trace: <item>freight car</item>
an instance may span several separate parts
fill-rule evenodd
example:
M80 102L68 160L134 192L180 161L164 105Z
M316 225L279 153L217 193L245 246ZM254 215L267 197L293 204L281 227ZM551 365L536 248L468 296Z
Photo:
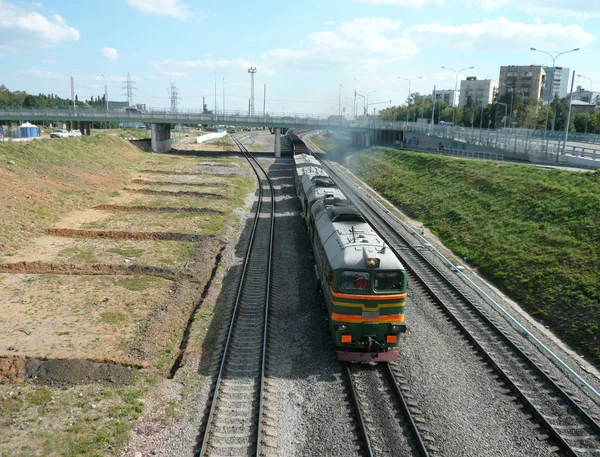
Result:
M345 196L328 175L302 175L302 185L298 195L301 201L312 247L315 255L316 273L328 313L330 330L335 344L337 358L346 361L373 362L396 360L398 347L401 335L406 329L404 322L404 312L406 300L407 276L405 269L397 257ZM304 159L300 158L300 168Z

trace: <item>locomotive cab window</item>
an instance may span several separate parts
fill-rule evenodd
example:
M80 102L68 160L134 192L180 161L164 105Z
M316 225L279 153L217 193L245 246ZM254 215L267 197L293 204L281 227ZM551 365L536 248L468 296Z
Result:
M375 292L380 292L401 291L403 286L403 277L402 272L398 271L380 271L375 273L374 286Z
M369 290L369 272L344 271L341 275L340 280L340 286L341 290L358 290L362 291Z

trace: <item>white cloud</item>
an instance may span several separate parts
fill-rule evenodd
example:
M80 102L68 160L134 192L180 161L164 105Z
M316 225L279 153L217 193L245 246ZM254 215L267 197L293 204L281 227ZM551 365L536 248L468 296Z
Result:
M160 74L166 76L173 78L183 78L187 77L187 73L186 72L168 71L160 71Z
M355 2L364 3L368 3L374 5L392 5L397 6L414 8L421 9L432 4L436 4L440 7L445 6L446 0L354 0Z
M467 0L467 4L476 6L489 11L511 8L538 15L556 15L564 17L579 17L583 18L590 17L600 17L600 2L593 0Z
M118 54L116 49L108 47L105 47L100 51L104 58L108 60L113 60L113 61L117 59Z
M81 33L76 29L68 25L62 17L56 14L47 17L37 12L28 10L4 0L0 0L0 55L21 51L33 48L48 48L57 46L63 41L78 41Z
M267 52L264 57L266 60L280 63L284 62L288 65L318 67L323 67L333 65L341 66L345 68L356 68L365 67L373 69L380 64L389 64L415 56L419 53L419 49L410 39L403 36L400 29L400 22L387 18L359 18L350 22L342 23L334 30L324 31L311 34L307 36L307 45L302 49L277 49Z
M188 18L192 15L188 5L179 0L126 0L126 3L144 13L156 15L171 16L181 20Z
M583 47L592 43L595 39L594 35L584 31L579 25L570 25L566 26L556 23L544 23L537 18L533 23L513 22L504 17L499 17L492 20L484 19L478 23L458 25L444 25L436 23L414 26L407 29L405 34L419 43L434 43L442 47L447 46L467 49L476 48L480 50L503 49L508 49L507 46L511 46L515 49L525 50L540 43L551 49L559 47Z

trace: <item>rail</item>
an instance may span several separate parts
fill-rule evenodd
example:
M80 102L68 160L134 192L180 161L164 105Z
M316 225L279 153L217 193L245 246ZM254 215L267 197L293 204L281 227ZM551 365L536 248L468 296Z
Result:
M411 244L377 211L357 191L351 190L351 186L343 181L339 172L328 166L328 170L342 182L350 195L356 195L362 203L361 212L367 209L370 215L377 218L381 225L373 226L385 238L382 227L388 232L395 235L402 246L408 247L408 251L397 248L391 242L390 247L403 261L414 277L455 324L502 379L521 400L562 448L567 455L576 456L596 449L595 443L585 447L577 447L572 442L578 440L582 442L588 440L597 441L600 436L600 424L564 389L539 365L534 361L503 331L471 300L464 294L434 266ZM565 407L572 411L573 416L564 416L568 413L563 412L562 417L555 417L554 422L563 421L558 424L551 424L548 406L545 410L534 404L519 384L523 379L516 380L508 373L504 365L496 360L496 356L491 354L505 354L517 364L523 361L534 373L529 383L540 383L539 392L548 389L565 403ZM441 297L424 278L424 271L437 278L432 284L441 279L445 287L458 297L474 314L480 322L484 323L508 350L489 352L472 333L476 326L471 325L471 330L457 317L456 312L449 308ZM589 435L578 436L568 434L569 428L564 424L571 423L575 416L578 417L580 430L590 431ZM413 262L422 262L426 267L420 272L416 272ZM405 261L408 254L419 260ZM383 214L389 215L389 210L379 208ZM584 383L593 393L597 393L589 384ZM539 340L528 332L538 344ZM525 329L519 324L519 332ZM376 201L371 196L370 201ZM365 215L371 221L372 217Z
M242 377L236 372L236 368L243 371L243 378L250 381L246 384L236 384L240 391L240 396L245 395L243 401L238 397L224 401L240 403L245 402L250 412L251 421L256 424L256 433L253 439L243 433L231 435L232 439L242 439L242 445L233 445L236 449L244 445L249 438L251 447L254 440L257 457L261 455L261 432L268 325L269 304L273 253L275 200L273 187L270 179L263 168L238 140L234 139L256 174L259 185L258 201L247 250L243 265L228 331L226 338L213 393L209 401L210 406L204 427L200 449L196 455L202 457L206 454L211 436L211 430L217 409L223 379L227 376L226 368L233 357L232 352L234 347L233 342L237 332L241 332L239 338L243 343L243 350L238 347L239 357L238 363L232 363L232 377L239 381ZM264 175L269 186L271 197L270 222L260 217L264 201L264 191L259 169ZM258 307L257 298L260 293L264 293L264 309L259 317L263 325L260 340L255 338L261 324L254 319ZM247 422L247 417L234 418L237 428L251 432L252 428ZM258 226L261 221L269 224L268 241L264 239L266 230L259 230ZM259 383L258 396L254 394L254 381ZM260 351L259 361L256 360L255 353L250 351ZM267 242L267 261L263 259ZM264 283L256 281L259 277L264 277ZM260 236L262 245L255 245ZM253 346L250 337L256 340ZM254 411L256 400L259 406ZM242 318L242 310L247 314ZM226 443L220 447L230 447ZM256 253L257 259L251 258ZM246 329L249 334L243 334Z

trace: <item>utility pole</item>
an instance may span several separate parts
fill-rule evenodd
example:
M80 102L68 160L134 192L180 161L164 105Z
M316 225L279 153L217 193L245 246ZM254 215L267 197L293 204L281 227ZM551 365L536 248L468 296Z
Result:
M567 117L566 122L564 140L562 150L563 157L566 153L566 146L568 139L570 119L571 117L572 106L573 90L576 71L573 71L571 86L569 97L569 104ZM557 164L559 161L559 155L557 150L556 160Z
M128 102L129 107L133 106L133 91L138 89L135 86L135 82L131 79L131 75L128 71L126 83L126 86L123 87L123 89L126 89L126 94Z
M222 79L223 91L223 100L222 107L223 115L225 115L225 87L224 78Z
M75 97L74 82L74 80L72 74L70 78L71 90L71 96L74 110L75 109L76 109Z
M356 78L354 78L355 84L354 96L353 113L353 119L355 119L357 114L357 103L356 99L357 95Z
M177 113L178 107L178 101L180 98L178 95L178 90L174 83L171 83L170 88L169 86L170 96L170 112L173 113Z
M340 83L339 87L339 91L338 108L338 117L340 120L341 122L341 92L342 86Z
M104 80L104 91L105 103L105 107L106 111L108 111L109 105L108 94L106 80L105 75L101 74Z
M250 107L250 116L254 116L254 107L255 109L254 100L254 76L257 72L257 68L255 67L251 67L247 70L250 75L251 81L251 86Z
M265 82L264 87L263 105L263 119L267 120L266 119L266 87L267 87Z
M217 87L216 70L214 73L214 113L216 117L217 115Z
M436 91L436 85L434 85L433 93L432 98L432 111L431 122L432 128L433 130L434 121L435 109Z

